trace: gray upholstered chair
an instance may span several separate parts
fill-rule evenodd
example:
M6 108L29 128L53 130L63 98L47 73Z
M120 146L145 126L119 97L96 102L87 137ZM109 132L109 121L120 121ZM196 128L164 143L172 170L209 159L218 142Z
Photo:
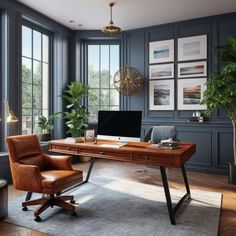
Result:
M170 138L174 140L175 141L179 141L176 136L176 127L174 126L153 126L153 127L149 129L149 130L144 138L144 141L147 142L149 141L155 143L160 142L162 140L168 139Z

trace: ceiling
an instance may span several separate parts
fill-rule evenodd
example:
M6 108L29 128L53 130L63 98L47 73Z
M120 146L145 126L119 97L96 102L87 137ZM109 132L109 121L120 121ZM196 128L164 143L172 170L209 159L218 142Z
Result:
M77 30L93 30L100 29L109 23L109 2L115 2L113 9L113 17L114 25L121 27L123 30L127 30L139 28L173 22L190 19L225 13L232 12L236 12L236 0L115 0L113 1L105 0L42 0L38 1L32 0L17 0L72 29Z

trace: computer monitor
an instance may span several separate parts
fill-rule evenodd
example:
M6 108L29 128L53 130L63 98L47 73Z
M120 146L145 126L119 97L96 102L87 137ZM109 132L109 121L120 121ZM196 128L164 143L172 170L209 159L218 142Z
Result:
M98 139L109 140L113 140L123 142L140 142L141 130L142 111L99 111L98 114L98 120L97 137Z

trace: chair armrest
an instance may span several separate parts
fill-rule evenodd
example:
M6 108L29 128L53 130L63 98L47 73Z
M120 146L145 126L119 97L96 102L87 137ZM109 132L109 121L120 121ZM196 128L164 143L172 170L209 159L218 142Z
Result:
M16 188L22 190L30 192L36 192L41 193L42 191L42 178L41 176L39 167L35 165L28 165L22 164L18 162L14 162L16 163L12 164L14 170L12 174L13 174L13 182Z
M56 170L73 170L71 163L71 157L69 156L57 156L45 155L48 163L49 163L50 168Z

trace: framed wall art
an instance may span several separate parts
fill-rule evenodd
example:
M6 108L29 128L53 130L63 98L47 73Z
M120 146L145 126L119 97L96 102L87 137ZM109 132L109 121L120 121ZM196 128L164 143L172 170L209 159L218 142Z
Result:
M198 62L180 63L178 65L178 78L195 77L203 77L207 76L207 62L205 61L200 61L202 62Z
M201 35L199 36L188 37L180 38L178 40L178 61L195 60L206 59L207 57L207 35Z
M149 66L149 79L159 79L174 78L174 64L172 63L168 64L164 64L152 65Z
M149 44L149 62L150 64L155 63L170 62L174 61L174 39L170 39L172 40L167 40L151 42Z
M206 105L201 105L200 102L203 97L203 94L206 88L206 84L207 78L197 78L193 79L179 79L178 82L178 110L204 110L207 108Z
M174 110L174 80L157 80L155 81L150 81L149 84L149 109L152 110Z

